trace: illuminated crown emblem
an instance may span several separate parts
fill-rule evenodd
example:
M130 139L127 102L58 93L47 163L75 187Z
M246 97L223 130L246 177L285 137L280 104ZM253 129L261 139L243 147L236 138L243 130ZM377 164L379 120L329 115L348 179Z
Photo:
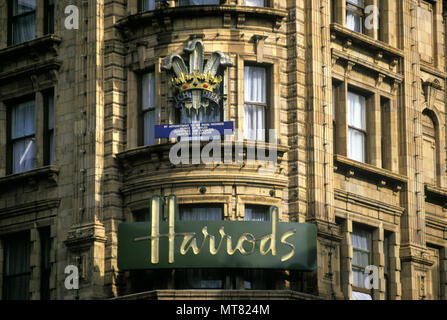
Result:
M222 82L222 76L213 76L209 70L207 74L201 73L197 70L193 70L193 74L187 74L181 73L179 77L175 77L171 79L172 84L176 87L178 91L182 92L190 90L196 90L198 89L203 90L207 90L213 92L218 85Z
M173 72L175 76L171 78L171 83L178 93L175 99L177 107L181 108L184 107L188 109L195 109L198 114L200 107L206 108L209 106L209 102L212 101L219 105L220 99L219 94L214 92L216 88L222 83L222 77L216 75L220 67L227 67L233 65L229 57L221 52L214 52L204 67L203 44L199 38L188 42L184 49L185 53L189 53L189 71L181 55L176 54L170 55L162 62L162 69L169 72Z

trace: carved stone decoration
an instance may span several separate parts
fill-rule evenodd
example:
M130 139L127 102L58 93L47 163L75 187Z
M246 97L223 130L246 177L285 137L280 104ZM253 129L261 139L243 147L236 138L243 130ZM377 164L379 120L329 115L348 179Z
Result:
M432 79L434 80L422 81L422 91L426 102L429 109L433 109L434 106L440 90L442 90L442 87L438 79Z
M345 77L349 77L350 73L355 65L355 63L350 61L348 61L346 66L345 73Z
M175 77L170 80L174 87L182 94L181 101L178 106L187 108L188 110L195 109L198 114L200 107L207 108L213 95L213 91L222 81L222 77L217 76L220 67L228 67L233 65L229 56L221 52L214 52L204 67L204 62L203 43L201 39L195 39L188 42L185 47L184 52L189 54L189 71L181 55L175 54L171 55L162 61L162 70L175 73ZM207 91L207 95L204 97L203 91Z

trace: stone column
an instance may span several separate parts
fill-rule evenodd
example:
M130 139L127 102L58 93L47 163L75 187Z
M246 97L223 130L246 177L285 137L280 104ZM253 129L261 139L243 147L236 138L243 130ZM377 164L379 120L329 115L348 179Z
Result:
M138 11L138 1L140 0L128 0L127 3L127 12L130 14L136 14Z
M0 4L0 49L6 48L8 44L8 8L7 1L2 1Z
M0 237L0 288L3 288L3 278L4 258L3 242ZM3 290L0 290L0 300L2 300Z
M44 35L45 21L45 0L36 0L36 38L42 37Z
M44 164L44 152L45 148L44 147L45 141L44 137L45 125L45 115L44 96L39 90L35 95L35 115L36 119L35 132L35 167L38 168L42 167Z
M128 91L127 98L127 150L132 149L138 147L138 106L138 76L131 70L129 70L127 76Z
M347 114L348 110L347 101L347 90L348 92L347 83L347 78L346 80L336 88L336 97L335 108L336 130L336 153L347 157L348 153L348 129Z
M379 272L378 277L379 275L379 284L378 282L379 287L378 290L374 289L373 294L373 300L385 300L385 293L386 283L384 275L384 271L385 259L384 252L383 248L384 234L383 226L381 224L372 234L372 259L371 264L377 267Z
M393 233L390 237L389 259L390 289L389 287L390 293L390 297L396 300L400 300L402 295L401 279L401 275L400 250L400 233Z
M7 165L7 109L4 103L0 101L0 177L4 176L6 175Z
M29 289L31 296L31 300L40 300L40 289L41 267L41 246L39 232L36 225L30 230L30 239L31 243L30 250L30 268L31 272L30 277L30 285Z
M346 0L333 0L334 2L333 7L334 5L334 11L333 9L334 16L333 21L343 26L347 25L346 24Z
M371 97L367 99L366 113L367 123L367 162L377 167L381 168L382 166L381 133L381 99L379 94L375 92Z
M341 281L342 291L344 295L344 298L349 300L352 299L352 291L353 279L352 266L353 250L351 241L352 225L352 221L348 218L345 222L342 227L342 233L343 239L341 243Z

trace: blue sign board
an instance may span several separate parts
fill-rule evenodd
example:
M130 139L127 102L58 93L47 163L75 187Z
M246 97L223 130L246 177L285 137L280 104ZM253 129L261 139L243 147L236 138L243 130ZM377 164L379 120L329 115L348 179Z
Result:
M216 135L216 133L223 135L227 134L229 132L233 133L234 128L234 124L231 120L226 122L196 123L182 124L156 125L155 128L155 138L168 138L172 135L174 137L190 137L197 136L208 137Z

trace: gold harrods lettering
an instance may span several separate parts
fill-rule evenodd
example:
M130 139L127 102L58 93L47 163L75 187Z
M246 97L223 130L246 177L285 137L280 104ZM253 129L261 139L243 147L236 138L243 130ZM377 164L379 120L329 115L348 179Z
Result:
M199 247L197 243L197 235L195 232L187 233L175 233L175 199L170 197L168 206L169 210L168 221L169 229L168 234L159 234L160 208L157 198L153 198L152 203L151 236L135 238L134 241L151 241L151 264L159 264L159 241L161 237L167 237L169 242L169 250L168 261L170 264L174 263L175 241L175 237L183 236L183 240L180 247L180 254L185 255L191 250L194 255L198 255L204 248L208 239L209 241L209 251L211 255L215 255L219 253L226 238L226 253L231 256L238 251L245 256L251 255L255 252L256 244L259 240L259 252L263 257L270 253L275 257L277 254L277 210L274 210L271 217L272 223L272 233L261 237L257 239L252 233L244 233L240 235L233 249L233 238L225 232L224 227L219 228L220 240L216 247L216 237L208 232L207 226L202 228L203 240ZM297 230L291 230L281 235L280 242L290 248L290 252L281 257L281 263L290 260L295 254L295 246L286 240L295 234ZM248 251L244 246L245 242L251 247Z

